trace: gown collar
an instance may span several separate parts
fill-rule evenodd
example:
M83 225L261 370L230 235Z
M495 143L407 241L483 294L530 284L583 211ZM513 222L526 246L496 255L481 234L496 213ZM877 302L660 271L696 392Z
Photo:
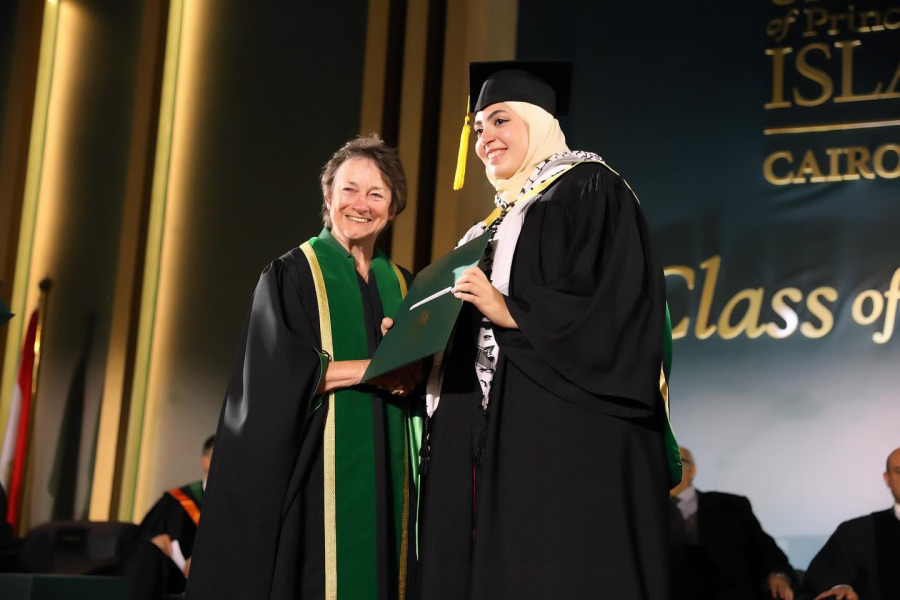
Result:
M338 249L348 258L352 258L350 253L332 234L330 230L326 227L319 233L317 237L322 240L328 243L334 247Z

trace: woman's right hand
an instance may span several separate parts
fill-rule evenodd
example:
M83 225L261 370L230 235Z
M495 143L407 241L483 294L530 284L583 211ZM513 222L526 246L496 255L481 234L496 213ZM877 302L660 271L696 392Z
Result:
M352 387L360 384L363 376L370 363L369 359L358 360L335 361L328 363L326 372L317 389L318 394L326 393L340 389ZM368 382L369 384L396 395L405 396L414 390L424 378L423 362L419 361L382 375Z
M360 384L363 376L370 363L370 359L363 360L351 360L330 362L317 390L319 394ZM425 374L422 361L421 360L378 377L367 383L396 395L405 396L412 392L424 379ZM383 336L394 325L393 320L389 318L383 318L381 326Z

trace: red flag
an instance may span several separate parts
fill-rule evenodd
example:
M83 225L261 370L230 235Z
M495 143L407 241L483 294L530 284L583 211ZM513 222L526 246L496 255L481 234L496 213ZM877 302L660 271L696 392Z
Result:
M38 313L36 309L30 318L20 359L17 386L13 394L0 462L0 469L3 473L2 481L8 492L9 501L6 519L16 531L20 515L25 474L25 463L28 445L29 424L31 417L36 334L38 326ZM11 462L11 468L8 481L5 472Z

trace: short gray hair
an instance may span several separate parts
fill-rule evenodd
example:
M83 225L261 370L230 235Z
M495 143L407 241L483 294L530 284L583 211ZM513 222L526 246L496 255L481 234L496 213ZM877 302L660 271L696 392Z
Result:
M391 192L390 214L394 216L398 215L405 209L407 201L407 187L405 173L396 149L387 146L378 134L374 134L367 136L361 136L346 143L335 153L323 168L320 179L323 196L322 214L323 222L326 228L331 229L332 225L327 204L327 200L332 192L336 172L344 162L351 159L362 158L370 160L376 165Z

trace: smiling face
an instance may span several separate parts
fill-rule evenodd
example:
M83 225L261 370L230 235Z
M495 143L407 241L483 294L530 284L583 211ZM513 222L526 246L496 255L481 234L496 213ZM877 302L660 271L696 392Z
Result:
M518 171L525 159L528 150L529 136L527 123L505 103L497 103L486 107L475 115L474 129L477 139L475 151L493 177L497 179L508 179Z
M394 217L391 207L391 189L384 180L381 172L373 161L367 158L352 158L343 162L336 171L331 191L326 201L331 224L331 234L345 247L373 244L378 235Z

